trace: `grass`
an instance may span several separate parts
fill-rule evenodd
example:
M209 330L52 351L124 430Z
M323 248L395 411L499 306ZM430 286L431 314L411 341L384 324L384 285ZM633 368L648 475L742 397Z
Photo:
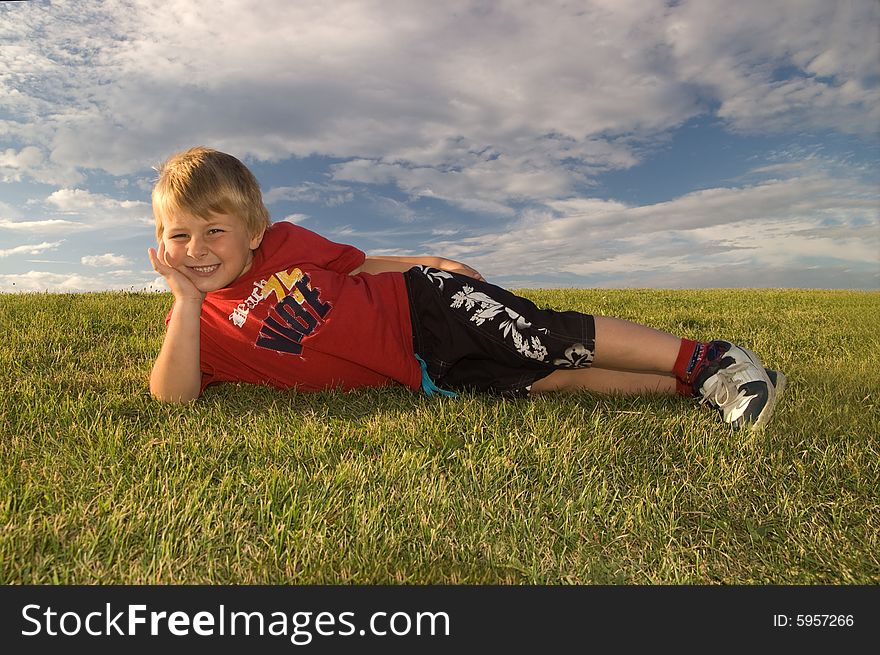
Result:
M627 318L695 339L722 337L744 344L789 376L789 387L771 425L761 433L731 433L712 411L674 397L555 396L515 402L468 395L455 399L432 399L400 388L350 393L299 394L249 386L220 385L189 407L166 406L150 400L145 379L161 342L170 296L141 294L0 295L0 532L0 583L108 584L199 583L247 584L378 583L435 584L880 584L880 414L877 403L880 375L880 293L776 290L670 291L537 290L521 292L541 304Z

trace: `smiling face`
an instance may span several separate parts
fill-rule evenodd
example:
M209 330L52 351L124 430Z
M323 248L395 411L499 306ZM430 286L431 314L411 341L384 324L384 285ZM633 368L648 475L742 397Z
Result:
M249 233L243 221L235 215L212 213L207 220L190 215L176 215L164 223L162 239L164 246L166 263L182 273L202 292L216 291L229 285L250 268L254 251L260 244L264 231L255 236Z

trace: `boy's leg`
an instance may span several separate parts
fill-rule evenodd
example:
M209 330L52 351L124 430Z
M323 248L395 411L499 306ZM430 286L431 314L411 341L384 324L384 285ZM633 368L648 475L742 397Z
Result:
M648 372L672 375L683 341L674 335L645 326L620 319L600 316L594 316L595 332L595 349L593 367L641 372Z
M672 394L683 391L672 373L682 345L682 340L676 336L642 325L617 318L594 316L595 332L595 350L591 368L556 370L546 377L534 382L531 388L531 393L541 393L551 391L575 391L582 390L604 393L636 394L647 393Z
M677 390L677 380L672 376L597 368L576 369L562 369L554 371L547 376L536 381L531 386L530 394L565 391L589 391L599 393L632 395L641 394L675 394Z
M681 384L675 377L645 373L636 373L628 371L616 371L608 369L590 368L584 369L558 370L545 377L534 382L531 386L530 393L590 391L600 393L635 395L650 393L665 394L681 393ZM764 369L778 397L783 393L788 379L783 373L770 369Z
M769 420L784 384L777 386L754 353L725 341L695 342L625 320L595 316L595 350L592 364L595 369L623 369L627 372L609 371L589 376L586 370L555 372L531 385L533 391L576 389L633 393L641 391L676 392L682 395L699 397L718 409L724 421L737 428L749 423L756 428L763 427Z
M626 392L630 389L669 390L672 384L680 395L701 397L719 410L724 420L737 428L749 421L758 427L767 422L775 404L777 394L759 359L751 352L724 341L695 342L625 320L538 308L533 302L488 283L442 271L417 267L406 273L411 305L418 308L413 317L414 330L421 335L416 352L426 351L429 373L440 385L498 392L542 390L541 379L550 378L543 385L546 389L601 388ZM600 373L590 376L555 375L558 370L583 370L592 367L652 375L649 379ZM497 381L498 368L486 364L499 364L515 374L515 380ZM433 329L416 329L421 322L432 325ZM672 380L657 380L659 376L670 376Z

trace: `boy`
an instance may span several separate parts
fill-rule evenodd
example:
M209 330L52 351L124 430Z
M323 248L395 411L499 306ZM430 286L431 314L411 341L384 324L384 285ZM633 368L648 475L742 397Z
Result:
M148 250L154 269L165 278L176 300L167 320L167 334L151 375L150 392L162 401L187 402L196 399L209 383L239 381L307 390L385 386L397 382L413 388L453 395L445 389L473 390L517 397L551 391L576 390L624 393L674 393L701 398L718 409L724 421L736 428L765 426L786 382L783 374L765 370L755 354L725 341L695 342L620 319L539 309L533 303L486 282L478 272L465 264L438 257L367 257L356 248L332 242L304 228L284 222L271 225L257 181L245 165L232 156L202 147L173 155L160 168L152 199L159 248Z

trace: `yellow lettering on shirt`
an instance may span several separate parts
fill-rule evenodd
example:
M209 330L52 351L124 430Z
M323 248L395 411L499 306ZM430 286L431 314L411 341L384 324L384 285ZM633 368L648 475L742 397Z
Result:
M291 295L299 304L303 304L305 302L305 298L301 292L298 289L294 288L295 283L299 281L303 276L302 271L298 268L294 268L288 272L280 271L275 274Z
M289 271L280 271L270 276L262 290L262 299L268 299L273 292L276 296L276 302L280 302L289 293L299 304L303 304L306 300L302 293L293 286L303 277L302 271L295 267Z

